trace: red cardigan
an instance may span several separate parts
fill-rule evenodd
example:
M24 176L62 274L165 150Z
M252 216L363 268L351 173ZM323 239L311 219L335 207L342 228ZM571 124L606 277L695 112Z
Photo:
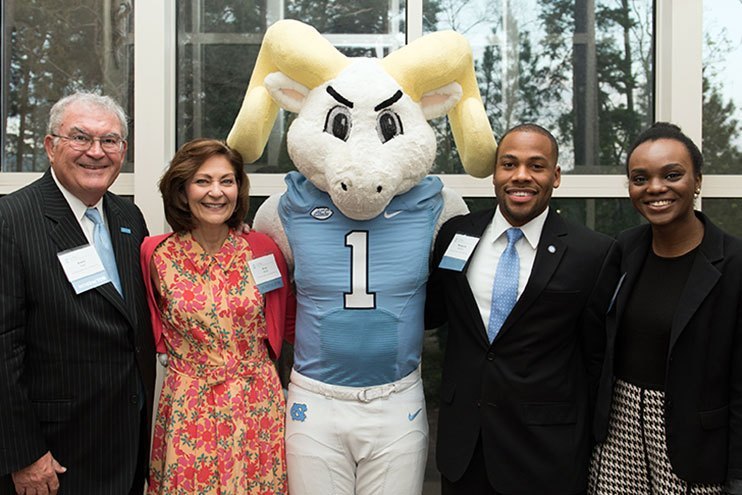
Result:
M264 297L269 349L274 360L280 355L283 339L293 344L296 308L296 302L289 278L286 262L280 250L268 236L258 232L252 231L247 234L243 234L256 258L273 253L283 280L283 287L269 292ZM142 271L147 292L147 297L157 353L163 353L167 351L162 338L162 330L163 326L153 287L150 269L150 264L155 248L173 233L169 233L156 236L147 237L142 241L140 258Z

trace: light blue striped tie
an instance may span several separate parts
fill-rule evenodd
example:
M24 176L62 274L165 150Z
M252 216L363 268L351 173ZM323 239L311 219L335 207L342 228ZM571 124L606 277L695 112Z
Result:
M490 343L493 341L516 303L517 297L520 267L518 254L515 245L523 236L522 230L518 228L509 228L506 232L508 243L500 258L497 266L493 284L491 309L487 332Z
M123 296L119 275L117 269L114 252L108 230L103 223L102 218L97 208L88 208L85 213L85 216L94 223L93 241L96 250L116 290Z

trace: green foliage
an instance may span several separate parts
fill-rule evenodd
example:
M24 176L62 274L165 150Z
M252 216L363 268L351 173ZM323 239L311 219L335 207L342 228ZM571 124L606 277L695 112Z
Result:
M738 112L736 106L732 100L724 101L719 84L713 85L708 77L703 77L703 116L702 129L703 141L704 173L724 174L739 173L742 168L742 150L735 140L739 143L742 137L742 127L739 120L733 116Z
M728 233L736 236L742 238L742 222L739 221L742 216L742 199L738 198L717 198L713 199L703 199L703 211L718 227Z
M322 33L330 34L355 33L372 33L376 34L389 32L388 19L388 3L375 0L357 0L353 1L341 0L308 1L304 0L288 0L286 4L286 17L308 23Z
M423 3L423 30L426 32L432 32L437 30L437 20L442 8L440 0L429 0L424 2Z
M8 105L4 116L5 142L3 171L43 171L48 165L43 147L49 108L58 99L77 90L100 91L113 97L121 103L130 115L133 111L133 100L129 99L133 69L133 56L129 42L131 10L125 6L115 11L104 12L101 2L94 0L79 0L73 4L59 0L12 0L5 3L4 31L8 42L8 64L2 77L8 79L3 85ZM108 22L104 24L104 16L108 16Z
M521 122L537 122L555 133L562 149L562 161L570 170L574 164L584 173L621 173L626 150L641 129L652 122L652 36L651 7L646 0L608 0L597 2L594 13L587 12L587 3L570 0L552 0L540 3L536 24L525 24L519 14L510 10L500 13L498 22L494 22L489 39L476 63L480 92L495 135L499 136L507 129ZM434 168L435 173L463 173L444 121L435 123L439 138L439 152ZM587 35L595 33L593 40Z
M203 6L201 12L202 31L212 33L254 33L259 34L264 32L266 27L266 0L203 0ZM192 18L193 13L187 4L191 4L190 1L179 0L180 11L184 14L179 18L179 22L187 31L193 31Z
M503 6L459 0L432 0L423 2L423 21L426 32L452 26L465 34L476 25L492 26L485 44L476 48L476 69L484 104L497 137L512 125L534 120L555 132L562 148L562 160L569 170L574 163L585 173L621 173L626 149L639 131L653 121L652 9L650 0L595 0L595 11L591 13L585 0L549 0L536 3L535 22L526 23L517 3L507 3L510 10L502 11ZM127 2L114 3L120 10L103 12L103 2L80 0L72 4L58 0L5 0L5 40L8 57L4 75L6 139L4 169L21 171L40 170L47 166L42 146L48 109L59 97L81 88L102 91L120 100L132 115L134 102L129 101L133 75L132 14ZM178 144L197 136L226 137L242 98L268 18L267 0L203 0L199 3L178 0ZM383 34L394 32L388 4L377 0L289 0L284 5L286 17L299 19L328 34ZM710 173L731 173L740 170L740 126L734 101L724 99L722 82L707 66L704 73L704 152ZM463 173L446 118L432 122L438 137L438 156L433 169L434 173ZM719 58L730 48L727 33L705 39L706 49ZM278 172L292 167L281 144L278 159L258 166ZM376 56L373 46L340 47L349 56ZM216 35L245 37L245 42L202 43L195 40ZM465 9L482 9L488 16L463 21ZM584 50L584 33L594 33L592 50ZM584 71L588 65L596 67L594 75Z

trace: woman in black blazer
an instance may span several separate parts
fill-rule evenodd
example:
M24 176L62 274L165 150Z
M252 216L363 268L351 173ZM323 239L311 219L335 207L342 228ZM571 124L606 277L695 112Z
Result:
M721 231L704 214L694 211L694 197L700 193L703 158L697 147L676 125L658 122L639 136L628 152L627 167L630 197L635 208L650 223L624 232L617 238L622 250L621 277L607 316L607 350L597 399L594 428L598 444L594 450L590 475L589 494L693 494L742 493L742 299L742 241Z

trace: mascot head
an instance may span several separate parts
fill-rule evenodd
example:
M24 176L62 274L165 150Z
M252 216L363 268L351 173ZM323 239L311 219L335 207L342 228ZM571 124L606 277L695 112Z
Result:
M288 152L297 169L318 188L328 193L336 207L348 218L366 220L378 216L394 197L409 190L429 172L436 155L436 138L428 120L448 114L457 148L467 174L484 178L492 172L496 146L477 86L470 47L464 37L452 31L435 33L421 38L381 59L345 57L314 29L297 21L286 20L275 23L267 31L242 106L228 138L228 143L239 151L247 162L255 161L262 153L280 107L298 114L287 134Z

